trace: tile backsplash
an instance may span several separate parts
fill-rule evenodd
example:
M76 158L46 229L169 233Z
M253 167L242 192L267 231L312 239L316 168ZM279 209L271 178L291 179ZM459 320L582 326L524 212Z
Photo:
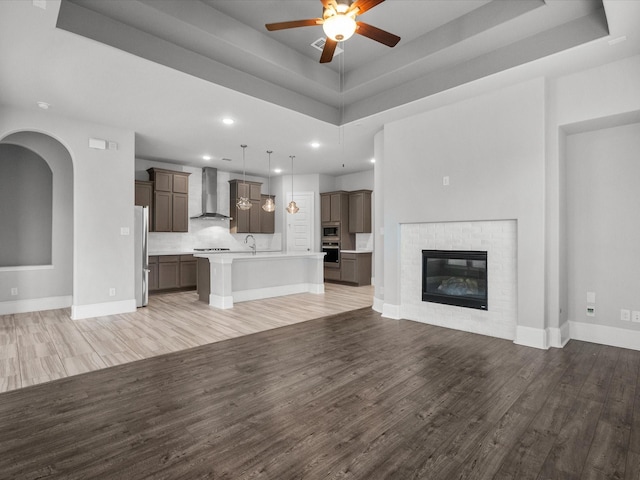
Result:
M186 252L198 248L209 248L213 247L226 248L233 250L250 250L244 241L248 234L230 234L227 220L204 220L195 219L190 221L190 231L186 233L156 232L149 232L149 251L151 255L158 252ZM281 233L274 234L252 234L256 241L257 250L282 250Z

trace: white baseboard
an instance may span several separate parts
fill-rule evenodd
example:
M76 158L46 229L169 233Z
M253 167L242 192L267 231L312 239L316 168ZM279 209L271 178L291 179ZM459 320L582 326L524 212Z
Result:
M382 317L389 318L397 320L401 319L400 310L400 305L395 305L384 303L382 307Z
M640 350L640 331L580 322L569 321L571 339L635 350Z
M378 298L374 296L373 299L373 304L372 309L377 312L382 314L383 308L384 300Z
M223 296L211 294L209 296L209 305L221 309L228 309L233 308L233 303L234 299L233 296Z
M18 300L12 301L0 302L0 315L20 313L67 308L72 305L72 296L47 297L43 298Z
M71 319L76 320L125 313L135 312L137 308L136 303L136 298L127 300L86 305L71 305Z
M541 329L523 326L516 326L516 338L514 341L515 344L541 349L548 349L549 347L547 340L547 332L545 329Z
M569 341L571 339L569 322L566 322L558 328L553 328L551 327L547 329L548 333L548 343L549 347L559 348L563 348Z

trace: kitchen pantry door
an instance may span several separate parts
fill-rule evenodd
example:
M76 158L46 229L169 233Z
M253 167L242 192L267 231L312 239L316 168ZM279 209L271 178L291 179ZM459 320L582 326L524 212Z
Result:
M313 245L313 233L314 207L313 202L314 196L313 192L307 192L299 193L295 192L293 198L300 210L295 214L289 214L285 209L285 219L287 227L287 251L291 252L312 251ZM291 199L291 193L287 193L287 206Z

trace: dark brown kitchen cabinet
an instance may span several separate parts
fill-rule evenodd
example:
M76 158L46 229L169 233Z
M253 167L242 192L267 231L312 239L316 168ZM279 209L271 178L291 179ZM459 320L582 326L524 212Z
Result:
M162 232L188 232L189 227L188 200L188 181L189 173L166 170L155 168L148 169L150 178L153 183L153 211L151 217L151 231Z
M196 287L197 281L197 262L196 258L191 255L181 255L179 262L179 272L180 280L179 285L181 288L192 287Z
M349 208L349 192L343 191L339 191L335 192L321 193L321 222L345 222L348 220Z
M134 205L139 206L144 206L148 207L150 221L153 217L153 182L145 181L135 181L135 196Z
M369 252L351 253L341 252L341 266L340 270L341 274L340 279L343 282L356 284L357 286L370 285L371 281L371 272L372 254Z
M189 228L189 224L188 203L189 203L188 194L173 193L172 198L172 212L171 216L172 222L172 232L188 232Z
M158 268L159 256L149 256L149 265L148 286L148 290L151 291L158 290L159 280L158 273Z
M349 233L371 233L372 229L371 200L371 196L372 192L369 190L361 190L350 192L349 197Z
M197 262L193 255L161 255L159 256L149 256L149 291L181 289L192 289L196 287L197 281Z
M261 233L261 183L257 182L252 182L235 179L229 181L230 185L230 215L232 219L230 221L230 233ZM248 210L240 210L236 205L240 197L247 197L251 203L251 208Z
M179 256L175 255L164 255L159 257L158 270L158 288L161 290L179 288Z
M271 234L275 233L275 212L266 212L262 207L265 203L265 202L269 197L269 195L261 195L261 199L259 207L260 215L260 233ZM271 198L275 201L275 196L271 196Z

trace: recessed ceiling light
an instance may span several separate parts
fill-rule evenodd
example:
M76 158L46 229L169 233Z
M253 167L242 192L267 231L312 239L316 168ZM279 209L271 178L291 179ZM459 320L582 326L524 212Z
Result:
M222 120L225 125L230 125L234 124L234 120L231 118L225 118Z
M282 171L282 169L278 168L274 169L274 172L277 173L281 173Z
M37 104L38 107L44 110L45 110L49 109L51 105L49 103L42 101L38 101Z
M316 142L312 142L311 145L314 148L319 148L320 144L321 143Z
M203 154L202 159L207 161L211 160L212 157L208 155L204 155Z
M373 163L375 163L375 158L371 158L370 162Z

